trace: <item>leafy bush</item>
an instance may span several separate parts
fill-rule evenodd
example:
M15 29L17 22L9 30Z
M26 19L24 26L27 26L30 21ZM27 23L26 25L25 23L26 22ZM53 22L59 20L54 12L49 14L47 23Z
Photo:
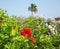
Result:
M58 33L56 34L47 35L46 33L48 32L48 29L45 24L45 19L43 18L37 17L39 18L31 16L27 18L22 19L24 18L19 18L15 16L12 16L12 17L6 14L6 12L4 10L0 10L0 49L56 49L54 48L59 46L57 45L60 45L58 42L59 39L58 36L59 38Z

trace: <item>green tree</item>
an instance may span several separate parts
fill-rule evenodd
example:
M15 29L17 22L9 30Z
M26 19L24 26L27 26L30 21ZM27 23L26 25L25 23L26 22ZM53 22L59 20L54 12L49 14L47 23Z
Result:
M28 9L30 12L31 10L31 14L33 17L33 11L35 14L38 10L37 11L37 6L35 4L31 4L30 8L29 6Z

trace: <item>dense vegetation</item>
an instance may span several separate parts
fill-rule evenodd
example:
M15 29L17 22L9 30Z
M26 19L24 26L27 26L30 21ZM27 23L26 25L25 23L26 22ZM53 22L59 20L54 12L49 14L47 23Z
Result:
M31 16L27 18L21 18L14 16L10 16L6 14L6 11L2 10L0 10L0 49L57 49L55 48L60 49L60 38L59 40L60 36L59 38L60 34L60 28L59 23L55 24L54 25L58 26L56 27L57 33L56 34L52 34L52 33L48 35L47 34L49 30L47 26L44 24L46 24L46 20L43 18Z

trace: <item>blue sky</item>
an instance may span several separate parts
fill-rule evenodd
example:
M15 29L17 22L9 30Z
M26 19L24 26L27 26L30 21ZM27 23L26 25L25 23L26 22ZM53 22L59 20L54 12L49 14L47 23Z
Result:
M60 16L60 0L0 0L0 8L3 9L7 10L7 13L10 15L23 16L29 17L27 16L31 15L31 12L28 11L28 5L29 7L31 3L33 3L37 5L38 11L35 15L40 15L38 16L43 15L47 17L51 17L54 18Z

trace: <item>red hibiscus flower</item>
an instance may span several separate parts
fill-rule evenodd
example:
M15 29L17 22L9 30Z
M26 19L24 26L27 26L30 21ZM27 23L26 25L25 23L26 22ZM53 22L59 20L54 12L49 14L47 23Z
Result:
M34 38L33 36L31 40L32 42L34 45Z
M26 33L24 32L21 33L22 36L26 36Z
M23 28L23 32L21 34L22 36L31 37L31 29L29 28Z

